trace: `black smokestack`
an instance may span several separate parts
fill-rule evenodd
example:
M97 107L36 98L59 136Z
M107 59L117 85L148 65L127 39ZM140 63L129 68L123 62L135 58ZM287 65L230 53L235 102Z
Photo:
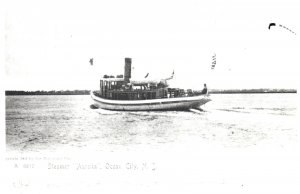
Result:
M131 77L131 67L132 59L130 58L125 58L125 63L124 76L124 80L127 82L129 82L129 80Z

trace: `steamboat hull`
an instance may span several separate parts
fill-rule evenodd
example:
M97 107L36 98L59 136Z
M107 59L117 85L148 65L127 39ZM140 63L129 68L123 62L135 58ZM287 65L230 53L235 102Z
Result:
M196 108L196 109L210 101L211 101L209 97L207 95L193 96L187 97L165 98L158 99L138 100L115 100L105 99L94 95L93 91L91 91L91 97L94 101L94 105L98 108L109 110L128 111L141 111L164 110L187 110L192 108Z

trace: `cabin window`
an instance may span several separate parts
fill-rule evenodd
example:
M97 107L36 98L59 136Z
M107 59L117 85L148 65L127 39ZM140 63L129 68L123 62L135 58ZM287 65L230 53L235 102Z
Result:
M131 94L127 93L118 93L118 99L121 100L128 100L129 99L129 95Z
M152 99L155 99L156 97L156 92L152 92Z
M130 98L128 99L133 100L134 100L134 93L130 93Z
M103 85L102 87L103 83L103 82L104 81L100 80L100 93L101 97L103 92L102 91Z

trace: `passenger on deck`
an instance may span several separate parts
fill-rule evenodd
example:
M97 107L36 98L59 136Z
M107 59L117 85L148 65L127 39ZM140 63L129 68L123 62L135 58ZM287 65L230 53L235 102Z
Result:
M202 91L202 94L207 94L207 87L205 83L204 86L204 87Z

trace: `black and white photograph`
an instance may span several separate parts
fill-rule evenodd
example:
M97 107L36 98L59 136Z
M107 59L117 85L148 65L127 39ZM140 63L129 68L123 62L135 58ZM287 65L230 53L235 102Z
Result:
M1 193L13 194L42 193L183 193L224 193L237 194L278 193L293 194L300 193L299 147L298 102L299 64L300 3L295 0L224 0L205 1L201 0L155 0L149 1L127 0L92 0L78 1L56 0L49 1L43 0L6 0L1 7L1 51L3 55L1 70L1 158Z

